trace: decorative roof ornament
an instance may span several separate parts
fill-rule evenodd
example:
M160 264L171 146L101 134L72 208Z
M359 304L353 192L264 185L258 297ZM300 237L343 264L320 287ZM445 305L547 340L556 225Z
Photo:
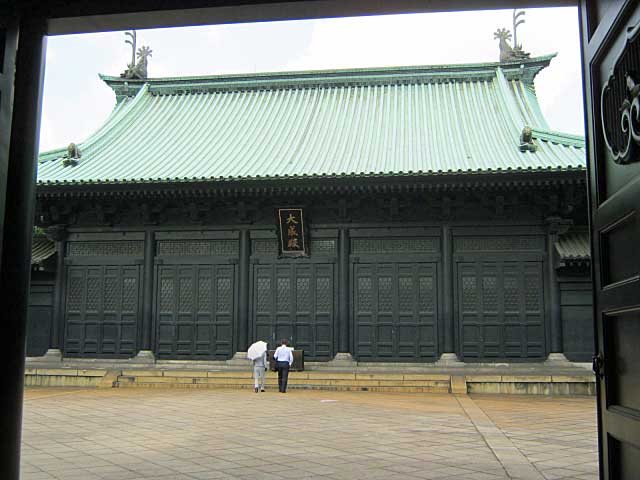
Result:
M533 141L533 131L531 127L525 126L521 132L519 148L521 152L526 152L528 151L534 153L537 149L537 145Z
M131 32L125 32L125 35L130 38L124 41L132 46L132 52L131 63L127 64L127 69L119 77L130 79L147 79L147 73L148 57L152 57L152 51L149 47L145 46L140 47L137 51L138 59L136 63L136 42L137 38L136 31L132 30Z
M67 154L63 158L63 167L70 166L75 166L78 164L78 160L81 156L81 152L78 146L74 143L70 143L67 148Z
M498 29L494 34L494 39L499 39L500 55L500 62L512 62L530 58L530 54L522 50L522 45L517 43L517 27L521 24L525 22L524 18L519 18L525 14L525 11L518 11L514 8L513 13L513 48L508 42L512 37L511 33L508 29L502 28Z

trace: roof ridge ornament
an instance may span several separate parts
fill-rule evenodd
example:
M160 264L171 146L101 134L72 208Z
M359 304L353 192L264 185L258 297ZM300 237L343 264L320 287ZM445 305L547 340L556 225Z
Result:
M517 27L525 22L524 18L518 18L525 15L526 11L518 11L514 8L513 13L513 47L507 42L512 39L511 31L505 28L498 28L494 34L494 39L499 39L500 55L500 62L511 62L528 59L531 55L522 49L522 45L517 43Z
M128 64L126 70L120 74L120 77L130 79L147 79L147 74L148 58L152 56L152 50L147 46L140 47L137 51L138 59L136 63L136 47L137 35L135 30L125 32L125 36L130 37L124 41L132 46L132 52L131 63Z
M67 153L62 157L63 161L62 163L64 167L70 166L75 167L78 163L78 161L81 157L81 152L79 148L76 144L72 142L68 145L67 149Z
M520 143L519 148L521 152L526 152L528 151L534 153L537 151L537 146L533 140L533 129L529 126L524 126L521 133L520 138Z

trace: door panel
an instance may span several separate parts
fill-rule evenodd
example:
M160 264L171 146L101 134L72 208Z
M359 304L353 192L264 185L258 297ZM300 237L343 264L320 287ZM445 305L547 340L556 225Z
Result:
M45 354L50 345L50 334L52 325L53 313L53 307L54 285L32 285L30 291L27 330L27 356L41 356Z
M387 360L402 359L406 360L427 359L435 359L437 355L436 306L436 268L434 264L373 263L369 264L354 264L353 271L354 276L352 297L354 302L355 350L357 357L362 360Z
M235 265L163 265L157 267L158 277L158 285L156 291L156 354L161 358L197 358L226 359L232 355L233 335Z
M640 356L637 351L640 340L640 248L640 123L637 118L640 107L640 6L637 1L583 0L581 7L588 138L590 205L596 353L594 369L597 376L600 476L610 480L637 478L640 466Z
M65 318L65 356L133 356L137 351L137 321L139 317L140 295L140 267L136 265L128 266L71 266L67 267L67 278Z
M477 359L535 359L545 357L544 303L541 262L504 262L466 262L457 264L458 319L463 357L468 360Z
M273 348L277 341L283 338L289 339L294 348L305 351L305 358L321 360L325 360L333 356L333 329L335 314L334 264L283 264L254 264L253 270L252 329L255 340L261 339L269 342Z

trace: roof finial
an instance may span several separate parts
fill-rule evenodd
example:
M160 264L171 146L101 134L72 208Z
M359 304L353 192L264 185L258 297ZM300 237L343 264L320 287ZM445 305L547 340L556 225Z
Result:
M504 28L500 28L494 34L494 38L500 40L500 62L513 62L529 58L529 53L523 51L521 47L517 48L512 48L507 41L511 39L511 34L509 30Z
M525 19L523 18L519 20L517 19L521 16L524 16L526 12L523 10L517 13L517 9L513 9L513 48L516 49L522 50L522 46L517 41L517 27L521 24L525 23Z
M132 46L132 60L127 66L127 68L120 76L124 78L137 79L143 79L147 78L147 71L148 57L152 56L152 50L146 46L142 46L137 52L138 61L136 63L136 42L137 38L136 31L132 30L131 32L125 32L125 35L131 38L124 41Z

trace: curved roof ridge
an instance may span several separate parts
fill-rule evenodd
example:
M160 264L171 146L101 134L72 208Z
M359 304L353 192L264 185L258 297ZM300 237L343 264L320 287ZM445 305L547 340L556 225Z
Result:
M119 99L134 96L142 84L149 84L151 92L155 94L176 94L195 93L219 90L298 88L345 85L397 84L449 81L473 81L492 77L498 68L502 68L509 79L518 79L530 85L538 72L547 67L556 53L515 62L493 62L439 65L425 65L315 70L225 74L201 76L165 77L138 80L100 74L100 78L114 90Z

